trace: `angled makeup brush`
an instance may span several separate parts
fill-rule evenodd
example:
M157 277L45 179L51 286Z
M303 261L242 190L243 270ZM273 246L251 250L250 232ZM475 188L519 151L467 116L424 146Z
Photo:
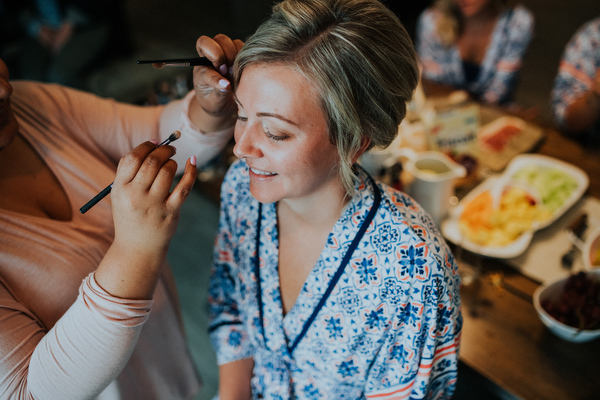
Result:
M212 62L205 57L198 57L194 58L170 59L141 60L137 60L137 64L164 64L164 66L182 67L197 66L213 66Z
M83 214L86 212L105 197L111 192L114 182L113 182L95 196L83 206L78 210ZM178 131L174 131L170 136L157 146L158 147L168 144L180 138L182 134Z

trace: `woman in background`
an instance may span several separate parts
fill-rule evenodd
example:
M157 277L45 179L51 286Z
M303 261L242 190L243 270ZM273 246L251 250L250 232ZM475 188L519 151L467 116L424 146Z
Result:
M387 147L395 137L419 78L416 56L411 40L397 17L378 0L287 0L275 5L272 15L245 44L234 63L234 85L238 111L234 153L240 158L229 170L221 190L221 214L209 294L211 313L209 328L219 364L219 399L332 399L451 398L456 380L459 338L462 324L456 261L428 214L408 196L374 180L355 161L370 147Z
M584 24L573 36L565 48L554 85L552 96L552 106L556 122L563 131L577 135L586 135L597 142L600 138L600 16Z
M512 101L517 84L518 73L521 68L524 56L533 34L534 18L530 11L520 5L510 5L504 0L438 0L433 6L424 11L418 20L416 34L416 47L422 69L423 80L466 90L474 99L491 104L504 104Z

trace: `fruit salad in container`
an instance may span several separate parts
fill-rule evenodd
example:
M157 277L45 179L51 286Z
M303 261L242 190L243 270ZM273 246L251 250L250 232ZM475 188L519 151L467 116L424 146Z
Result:
M490 247L497 247L504 246L514 241L523 233L533 228L535 224L548 219L552 216L551 211L542 204L526 189L516 186L507 185L502 194L498 205L496 206L489 190L484 191L465 205L459 219L459 228L463 236L475 244Z
M526 251L536 231L550 225L559 218L583 196L589 184L589 179L586 173L578 167L552 157L536 154L521 154L514 157L501 175L489 177L465 196L449 213L449 217L442 224L441 229L444 236L451 241L475 253L497 258L515 258Z
M579 185L577 181L572 175L565 171L555 167L542 167L533 165L523 167L515 172L510 178L517 182L522 182L532 187L540 196L543 205L553 213L557 211L568 200Z

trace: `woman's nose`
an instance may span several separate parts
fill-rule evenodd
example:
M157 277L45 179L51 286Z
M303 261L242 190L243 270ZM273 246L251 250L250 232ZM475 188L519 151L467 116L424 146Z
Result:
M258 158L262 157L262 152L259 144L261 136L257 129L249 125L241 126L238 123L235 128L235 144L233 151L236 157L241 158Z

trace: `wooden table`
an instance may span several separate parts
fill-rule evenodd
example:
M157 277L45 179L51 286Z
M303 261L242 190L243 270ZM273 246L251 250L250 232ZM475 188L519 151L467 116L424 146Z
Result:
M600 340L586 343L571 343L554 336L541 322L533 306L532 296L539 283L529 279L500 261L480 257L466 252L460 254L459 268L463 271L474 267L481 268L481 274L471 285L463 285L461 291L464 321L461 341L460 358L462 362L492 382L500 396L505 398L536 399L600 399ZM590 183L588 194L600 198L600 149L587 147L551 128L546 128L545 139L534 152L554 157L578 166L589 175Z
M576 344L565 341L553 335L540 321L532 303L532 294L539 284L495 260L481 259L473 255L464 255L459 267L463 269L481 263L482 272L479 278L461 289L464 322L461 340L460 358L462 362L489 380L496 386L494 391L504 398L535 399L600 399L600 341Z

